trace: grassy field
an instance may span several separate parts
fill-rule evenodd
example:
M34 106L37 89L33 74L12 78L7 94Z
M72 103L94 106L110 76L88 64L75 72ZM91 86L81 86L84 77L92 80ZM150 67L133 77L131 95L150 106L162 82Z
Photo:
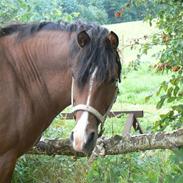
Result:
M56 156L52 157L46 156L26 155L20 158L15 171L13 179L13 183L84 183L162 183L170 183L172 182L183 183L183 166L181 170L177 165L170 151L160 150L155 151L150 151L134 153L117 156L110 156L103 158L98 158L92 165L88 165L87 158L81 158L76 160L71 157L63 156ZM145 97L156 92L161 82L169 78L168 74L157 73L152 67L152 60L150 56L144 57L135 69L128 63L134 59L137 50L134 52L127 48L124 51L124 63L122 77L122 81L119 86L120 90L120 94L112 110L143 110L145 114L143 118L139 119L145 132L152 131L154 123L159 117L159 114L165 111L165 107L158 111L155 106L159 98L155 95L147 102L145 101ZM139 36L144 36L142 34L157 31L157 29L148 27L148 25L141 22L136 22L132 23L128 23L115 25L108 25L109 29L116 31L119 35L123 34L127 44L127 40ZM64 138L69 136L70 132L74 125L73 121L62 120L58 116L44 134L44 137L49 138ZM113 118L106 120L104 136L111 136L115 134L121 134L126 117L125 115L120 119ZM128 61L128 55L131 55L130 59ZM136 35L134 32L135 29Z

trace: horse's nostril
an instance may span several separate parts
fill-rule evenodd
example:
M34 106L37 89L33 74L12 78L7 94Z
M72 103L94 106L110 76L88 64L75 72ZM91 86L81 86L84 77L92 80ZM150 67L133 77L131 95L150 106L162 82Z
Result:
M70 139L73 143L74 137L74 132L71 132Z
M88 136L87 143L86 141L86 146L91 144L91 142L92 144L95 137L95 132L91 132Z

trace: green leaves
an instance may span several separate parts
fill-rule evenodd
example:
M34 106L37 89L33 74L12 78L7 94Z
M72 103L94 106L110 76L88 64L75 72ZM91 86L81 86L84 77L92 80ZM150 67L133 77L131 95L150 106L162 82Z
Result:
M167 99L167 95L162 95L164 96L161 96L159 101L156 106L157 109L160 109L163 105L166 99Z
M63 12L62 4L60 1L56 0L46 0L48 1L40 0L28 0L30 1L24 0L19 0L15 1L11 0L5 1L7 0L3 0L1 1L0 2L0 25L5 24L9 22L18 22L16 21L25 22L30 22L47 20L48 21L57 21L61 20L65 21L69 21L69 22L73 20L73 18L77 17L79 14Z
M145 101L146 103L151 99L153 95L151 95L153 94L149 95L145 97Z
M160 100L158 102L156 106L159 109L165 106L169 108L169 111L166 113L161 115L161 120L156 123L156 130L159 125L159 129L165 128L169 126L176 128L182 126L183 122L183 73L183 30L183 5L181 1L161 0L157 0L153 2L153 6L156 7L157 13L153 15L156 17L156 22L158 27L162 33L153 35L151 43L148 45L164 45L162 50L155 55L159 55L159 62L168 66L164 69L162 71L172 72L172 76L169 80L162 82L156 94L156 95L160 96ZM152 20L153 14L149 11L147 14L146 18L150 23ZM143 54L147 54L148 48L147 44L142 47ZM148 99L151 97L147 97L147 101Z
M163 81L160 86L156 94L159 95L160 95L160 94L163 89L166 93L168 86L168 82L167 81Z
M179 86L175 86L173 93L174 97L176 97L180 89Z

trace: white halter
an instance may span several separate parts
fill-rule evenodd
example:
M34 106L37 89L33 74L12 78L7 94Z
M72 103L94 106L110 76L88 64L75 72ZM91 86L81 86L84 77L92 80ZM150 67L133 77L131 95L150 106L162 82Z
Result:
M111 103L111 104L108 108L105 114L103 116L101 113L91 106L84 104L79 104L75 106L74 105L74 98L73 100L74 92L74 78L72 77L71 95L71 104L73 108L72 109L72 113L74 113L78 111L86 111L90 113L96 117L99 121L101 125L100 129L99 136L102 134L103 130L103 124L112 107L112 106L116 100L118 91L118 86L116 87L115 94Z

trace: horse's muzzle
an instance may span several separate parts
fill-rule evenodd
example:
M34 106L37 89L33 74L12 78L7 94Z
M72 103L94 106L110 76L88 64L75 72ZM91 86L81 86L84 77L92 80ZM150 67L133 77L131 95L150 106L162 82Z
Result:
M70 139L74 150L78 152L82 152L88 155L89 154L91 153L96 143L97 137L97 133L93 131L88 133L83 136L81 136L77 134L73 131L71 134Z

